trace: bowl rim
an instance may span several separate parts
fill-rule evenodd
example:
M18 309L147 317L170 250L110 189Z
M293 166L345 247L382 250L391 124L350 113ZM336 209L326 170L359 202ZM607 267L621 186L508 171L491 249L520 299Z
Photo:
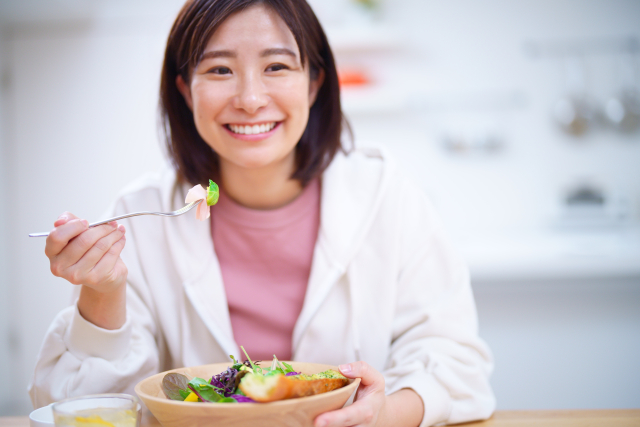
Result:
M226 362L218 362L209 364L187 367L177 368L161 372L148 377L138 382L134 388L135 392L142 401L149 400L159 403L182 406L185 405L195 407L203 407L204 404L207 407L237 407L241 408L247 405L256 406L284 406L299 403L303 400L305 402L311 402L315 400L322 399L326 396L342 392L349 388L351 390L349 394L352 395L357 389L361 380L360 378L348 378L349 383L343 387L324 393L314 395L263 403L257 402L253 403L249 402L242 403L239 407L237 403L199 402L188 402L173 400L150 395L141 391L141 385L156 378L160 378L169 373L178 372L187 369L195 369L213 365L224 364ZM327 369L333 369L338 370L337 366L312 362L284 361L287 363L301 363L313 365L331 366Z

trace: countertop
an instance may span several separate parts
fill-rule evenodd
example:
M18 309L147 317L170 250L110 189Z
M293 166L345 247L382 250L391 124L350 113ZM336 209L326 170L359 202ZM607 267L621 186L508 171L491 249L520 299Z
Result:
M600 426L607 427L611 426L622 427L640 426L640 409L621 409L617 410L546 410L524 411L497 411L490 420L462 424L458 425L474 427L576 427L588 426L593 427ZM0 417L0 427L29 427L29 417ZM140 427L158 427L161 425L152 417L143 417Z

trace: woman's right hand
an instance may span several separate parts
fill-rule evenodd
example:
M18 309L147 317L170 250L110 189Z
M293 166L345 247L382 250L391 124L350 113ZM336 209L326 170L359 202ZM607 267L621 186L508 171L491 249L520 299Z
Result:
M108 329L116 329L123 325L126 318L124 297L128 270L120 257L121 252L125 245L125 227L114 222L90 228L86 220L82 220L66 211L54 223L55 228L46 239L45 254L49 258L51 271L55 276L63 278L75 285L82 285L78 306L83 317L98 326Z

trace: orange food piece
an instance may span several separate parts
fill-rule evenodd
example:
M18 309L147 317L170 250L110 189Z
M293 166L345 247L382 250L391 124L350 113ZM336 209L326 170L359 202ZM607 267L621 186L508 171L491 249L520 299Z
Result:
M255 393L255 390L240 383L239 387L246 396L258 402L270 402L319 394L334 390L342 387L348 385L348 379L344 378L328 378L308 380L289 377L280 374L272 387L264 393Z

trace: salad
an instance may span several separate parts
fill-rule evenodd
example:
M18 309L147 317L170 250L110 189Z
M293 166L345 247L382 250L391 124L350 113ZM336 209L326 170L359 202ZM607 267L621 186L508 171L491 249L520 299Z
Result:
M247 358L243 363L230 356L233 364L224 371L212 376L210 380L197 377L190 379L181 373L170 373L165 375L162 382L162 388L168 399L190 402L234 403L245 403L268 402L322 393L342 387L348 384L348 379L335 370L329 370L313 375L307 375L296 371L288 363L279 361L275 355L270 367L261 367L252 361L242 346L241 347Z

